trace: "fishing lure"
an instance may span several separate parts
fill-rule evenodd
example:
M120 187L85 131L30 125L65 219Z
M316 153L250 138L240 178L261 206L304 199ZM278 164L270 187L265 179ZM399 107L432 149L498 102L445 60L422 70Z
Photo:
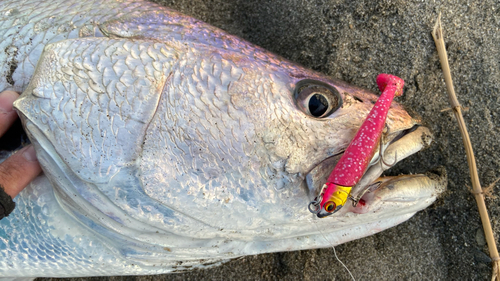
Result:
M350 195L351 190L359 181L366 171L380 141L389 109L394 97L402 95L403 91L404 82L401 78L387 74L381 74L377 76L376 82L379 88L382 93L346 150L323 186L318 196L308 204L308 210L320 217L324 217L333 214L343 207Z

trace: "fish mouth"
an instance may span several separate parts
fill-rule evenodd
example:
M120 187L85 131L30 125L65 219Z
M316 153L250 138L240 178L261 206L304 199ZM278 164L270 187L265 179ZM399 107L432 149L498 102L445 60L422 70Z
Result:
M414 197L414 189L429 187L429 192L424 194L428 197L435 197L444 191L447 184L446 172L442 168L437 172L424 174L404 175L396 177L380 177L384 171L390 168L409 156L414 154L428 147L431 143L433 138L428 128L418 125L411 127L411 128L390 134L385 139L387 143L382 143L380 148L376 151L371 164L359 182L351 189L350 198L355 200L349 200L344 207L338 213L353 212L357 213L364 212L375 207L380 200L374 200L374 193L378 194L389 186L397 183L399 192L403 191L410 194L406 199L417 201L425 199L418 196ZM312 201L320 192L322 187L342 155L338 154L325 159L314 167L306 176L306 185L309 193L309 197ZM322 210L317 217L325 217L331 214ZM361 202L361 205L357 205L356 202ZM344 208L349 205L353 205L348 208Z

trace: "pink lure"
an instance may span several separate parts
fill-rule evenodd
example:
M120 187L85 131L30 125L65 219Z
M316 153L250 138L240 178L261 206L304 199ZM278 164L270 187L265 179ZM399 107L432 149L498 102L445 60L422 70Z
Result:
M404 81L400 78L389 74L379 74L376 80L378 87L382 93L358 131L352 141L328 178L326 183L322 189L322 194L310 203L309 210L320 217L324 217L337 211L344 205L348 198L352 187L357 184L366 171L379 143L384 128L387 115L394 96L400 96L403 92ZM315 207L312 210L311 205Z

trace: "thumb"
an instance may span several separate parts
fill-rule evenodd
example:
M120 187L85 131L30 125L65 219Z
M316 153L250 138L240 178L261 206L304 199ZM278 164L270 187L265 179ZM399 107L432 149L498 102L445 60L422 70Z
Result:
M35 151L33 146L29 145L17 152L2 163L0 165L0 185L9 196L13 198L29 184L41 171L39 163L36 157Z

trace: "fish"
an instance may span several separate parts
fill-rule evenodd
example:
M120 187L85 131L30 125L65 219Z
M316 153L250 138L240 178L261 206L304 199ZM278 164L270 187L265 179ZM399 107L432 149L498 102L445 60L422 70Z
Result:
M215 266L237 257L265 253L329 247L367 236L399 224L433 203L446 187L446 172L442 167L423 174L380 177L388 167L383 163L371 166L352 190L354 195L369 187L363 198L364 205L346 206L333 215L319 220L308 211L307 204L314 198L377 100L377 96L368 91L305 68L203 22L161 6L143 1L7 1L0 2L0 44L5 53L0 54L0 90L13 89L23 93L14 105L35 148L44 173L17 196L15 212L0 221L0 276L13 278L28 277L70 277L159 274ZM398 162L431 145L433 134L416 118L412 118L399 103L393 102L387 116L388 133L378 152L389 163Z

